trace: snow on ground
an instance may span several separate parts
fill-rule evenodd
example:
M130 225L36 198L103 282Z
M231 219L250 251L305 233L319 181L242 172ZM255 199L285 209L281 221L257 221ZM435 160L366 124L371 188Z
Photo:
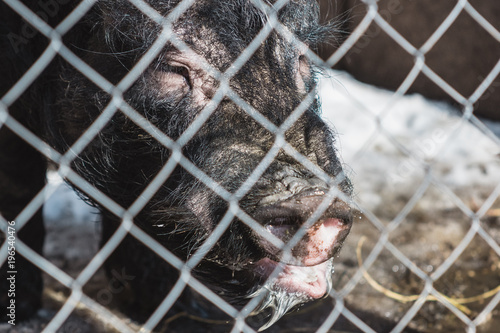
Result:
M320 86L324 117L336 128L339 136L339 147L345 163L352 171L351 175L359 198L367 208L372 209L394 196L413 193L424 178L424 163L429 163L432 167L432 173L436 179L458 192L465 189L484 187L489 191L500 182L500 140L491 133L490 137L469 122L463 121L454 108L447 104L428 100L417 94L397 98L393 92L376 88L356 81L346 73L331 71L331 77L322 80ZM492 130L500 135L500 125L488 121Z
M95 215L97 212L82 201L76 194L71 187L64 183L61 177L54 171L49 171L47 174L47 182L58 186L57 190L49 197L44 206L43 212L45 221L60 221L64 221L76 225L86 224L89 221L95 220ZM71 215L71 220L66 219Z

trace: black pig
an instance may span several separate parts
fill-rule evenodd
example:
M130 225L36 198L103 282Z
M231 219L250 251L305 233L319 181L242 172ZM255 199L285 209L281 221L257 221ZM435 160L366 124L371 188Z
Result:
M23 140L15 130L17 121L66 157L51 159L60 165L69 157L72 171L124 209L131 207L133 222L185 262L201 247L224 217L231 219L226 230L190 273L233 305L241 306L254 296L263 298L253 314L272 308L269 326L295 305L324 296L331 286L332 259L350 230L351 220L348 203L351 187L334 148L334 135L320 117L320 106L315 94L317 70L306 55L307 46L313 48L329 29L319 25L317 2L307 0L291 0L287 4L267 2L268 10L248 0L197 0L173 22L167 40L159 47L155 44L164 26L125 0L97 2L62 38L64 45L112 84L123 84L122 80L150 49L156 50L154 58L124 91L103 88L60 56L55 56L51 63L20 97L4 106L2 117L7 119L0 131L0 206L3 218L12 222L43 186L46 163L37 150ZM105 263L109 272L118 271L133 277L122 304L134 318L147 318L176 282L179 273L133 236L127 236ZM47 47L48 39L20 19L5 3L0 8L2 43L0 92L3 97ZM171 158L182 161L175 149L188 161L232 195L229 199L263 227L260 233L231 214L230 203L178 163L156 189L144 191ZM31 315L40 305L41 278L39 270L18 254L18 318ZM104 244L125 217L96 202L93 192L72 182L83 198L102 210ZM76 6L65 1L39 2L25 1L26 5L41 16L39 6L43 4L48 23L55 27ZM43 225L38 211L23 227L18 237L40 254L43 241ZM235 61L275 16L284 28L272 30L232 75L227 76L236 66ZM100 116L110 114L110 119L80 152L71 147ZM289 251L284 251L265 236L271 234L286 244L306 221L308 228ZM146 3L164 17L173 11L180 1L150 0ZM151 124L143 130L125 112L132 108ZM189 129L207 107L213 111L199 129ZM318 169L312 170L290 155L291 147ZM246 112L255 109L269 121L266 128ZM297 109L304 110L293 123L289 117ZM8 301L4 288L0 295L3 308ZM258 166L255 182L245 183ZM234 103L234 93L248 105ZM283 138L290 146L286 149L277 145ZM259 166L269 152L269 163ZM4 264L1 283L5 283L6 268ZM268 278L278 266L280 273ZM287 31L296 35L296 41L287 35ZM149 201L137 204L149 194Z

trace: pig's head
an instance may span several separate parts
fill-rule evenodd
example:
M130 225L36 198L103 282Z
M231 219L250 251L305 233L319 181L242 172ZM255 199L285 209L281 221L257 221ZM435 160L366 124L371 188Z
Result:
M158 52L155 59L135 82L123 94L124 100L154 126L154 130L182 143L181 150L191 169L177 165L133 221L184 260L189 260L223 220L228 226L191 273L232 304L245 304L251 296L263 298L256 312L269 308L275 309L270 323L275 322L294 305L325 296L331 287L332 260L348 233L351 225L350 209L347 203L351 190L334 147L334 138L330 129L320 118L320 105L315 95L316 69L305 53L322 35L325 29L318 25L318 10L315 1L293 0L278 9L279 3L270 4L267 14L249 0L198 0L172 23L175 39L167 41ZM71 166L88 181L125 208L136 200L173 155L171 150L119 111ZM154 43L162 28L128 1L100 1L86 20L94 26L84 44L78 33L72 42L78 55L114 84L118 83ZM79 136L107 107L111 97L76 70L65 65L57 112L52 114L63 130L51 133L63 150ZM227 192L228 197L213 190L192 173L193 167L200 170ZM148 1L162 15L167 16L180 1ZM195 130L189 129L206 109L212 110L205 122ZM280 31L269 29L267 24L276 18L284 26ZM254 45L253 38L268 31L265 40ZM247 111L268 119L267 124L256 121ZM241 64L233 62L243 54L247 56ZM243 221L254 220L258 228L251 227ZM286 36L288 32L294 34L301 44ZM226 199L242 209L238 214Z

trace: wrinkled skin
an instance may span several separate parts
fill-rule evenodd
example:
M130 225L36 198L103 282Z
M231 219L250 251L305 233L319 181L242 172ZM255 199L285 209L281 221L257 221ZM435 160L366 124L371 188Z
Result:
M177 49L170 41L160 50L157 57L123 95L126 102L156 127L150 132L141 129L119 111L72 163L70 168L123 208L130 207L170 159L173 153L150 134L159 131L174 140L181 138L190 125L215 96L215 109L206 122L181 148L184 157L230 193L236 193L276 142L278 136L263 127L228 97L216 100L222 83L208 71L203 59L216 70L224 73L260 31L269 18L247 0L213 1L204 0L195 2L172 26L177 38L190 47L191 51ZM320 119L320 103L312 97L301 117L283 133L289 144L329 177L321 179L280 148L274 159L242 197L234 197L243 211L264 227L261 235L233 216L228 228L199 264L194 267L192 274L219 295L234 305L243 305L253 296L264 298L255 313L271 307L274 314L269 321L270 325L295 305L324 296L331 286L332 260L350 229L350 209L347 203L351 190L334 147L334 138L330 128ZM134 223L183 260L188 260L211 234L228 211L228 202L178 164L168 178L133 219ZM305 50L273 31L229 81L230 88L277 127L281 125L315 88L316 70L304 54ZM101 1L90 11L82 22L65 36L65 43L88 64L112 83L117 84L151 46L162 29L126 1ZM66 152L108 105L111 96L99 88L73 67L58 59L39 81L52 83L33 87L49 90L42 102L31 95L30 116L20 113L19 119L39 117L41 126L29 121L24 122L60 152ZM108 272L125 270L133 277L129 294L121 304L137 317L148 317L176 281L178 272L129 235L107 261ZM305 44L312 48L326 30L317 24L317 5L314 1L295 0L277 12L279 20ZM88 197L86 190L77 188L83 197L103 211L104 244L122 220ZM271 234L286 244L305 222L307 228L289 252L283 251L264 236ZM165 17L179 1L149 1ZM282 273L271 275L277 266Z

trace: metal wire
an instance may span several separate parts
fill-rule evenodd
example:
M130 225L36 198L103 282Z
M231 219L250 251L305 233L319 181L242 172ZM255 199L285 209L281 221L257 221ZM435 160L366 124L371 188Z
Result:
M193 289L236 320L232 331L254 332L243 320L258 304L258 300L252 301L250 307L239 311L218 296L191 275L191 271L217 242L234 218L238 218L275 245L290 249L306 231L303 227L286 247L282 241L268 233L239 207L238 202L256 183L281 149L298 161L320 179L331 181L327 175L284 140L284 133L302 114L314 99L314 93L309 95L279 128L241 98L227 83L248 61L273 30L299 47L304 45L280 23L276 14L278 9L287 4L289 0L280 0L272 6L262 0L250 0L268 16L265 26L225 72L220 72L201 59L206 70L219 81L220 85L211 101L178 140L172 140L131 107L123 98L123 92L129 88L158 55L168 41L183 52L194 52L172 32L172 23L194 4L197 0L183 0L165 18L142 0L129 0L131 4L163 28L154 43L124 78L114 86L62 43L62 38L90 9L97 0L84 0L54 29L18 0L4 0L10 7L50 41L47 48L31 67L0 100L0 127L8 128L59 166L58 173L74 184L103 207L121 219L121 225L76 278L71 277L21 241L17 242L18 252L54 279L71 290L71 294L43 332L56 332L80 303L95 312L103 312L107 310L82 293L82 289L126 236L131 234L180 272L180 276L173 288L142 328L144 332L151 331L165 315L186 287ZM330 295L335 301L335 307L317 332L327 332L342 314L363 332L376 332L345 306L345 298L363 280L363 273L373 265L383 250L387 250L426 284L419 297L391 331L402 332L426 302L427 296L433 295L448 308L466 325L469 332L474 332L500 302L500 293L496 294L473 321L434 289L433 283L445 274L469 245L474 237L479 236L500 256L500 246L483 228L479 221L500 194L500 184L475 214L449 188L433 175L431 165L414 155L398 142L383 125L382 120L388 115L393 103L407 91L421 72L464 107L463 122L470 121L478 126L487 137L500 142L472 113L472 106L488 88L500 72L500 60L469 98L464 97L425 64L425 56L436 44L462 12L466 12L486 31L500 43L500 32L491 24L466 0L460 0L442 23L418 50L395 30L378 12L377 1L364 0L368 12L350 36L325 63L310 50L305 54L318 65L332 66L342 58L366 32L373 22L415 59L415 65L395 93L393 99L378 116L364 110L377 124L379 133L386 136L404 155L414 159L427 170L424 180L407 204L388 225L384 225L375 214L356 203L365 216L380 231L380 237L358 271L342 289L332 291ZM47 67L57 54L86 76L92 82L113 97L100 115L66 153L60 154L9 115L9 108L28 88ZM138 198L128 209L122 207L70 169L70 165L118 112L123 114L172 152L166 164ZM228 202L230 208L213 232L186 263L181 260L133 223L134 218L155 194L177 166L181 166ZM276 135L274 145L241 187L233 195L182 155L182 148L199 130L225 97L237 104L259 124ZM471 221L470 229L449 257L430 275L420 269L389 240L389 235L400 226L431 184L445 192ZM19 231L43 204L55 189L48 183L16 218ZM108 311L104 317L110 325L121 331L133 331L125 323ZM0 263L6 263L7 243L0 249ZM0 216L0 228L5 232L8 223ZM315 215L319 216L326 207L320 205ZM333 191L330 196L343 196L337 191Z

